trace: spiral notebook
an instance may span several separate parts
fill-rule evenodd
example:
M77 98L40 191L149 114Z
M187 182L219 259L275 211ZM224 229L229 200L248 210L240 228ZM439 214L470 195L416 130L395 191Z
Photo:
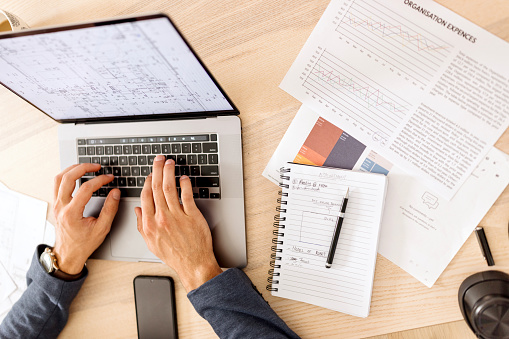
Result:
M380 174L288 163L287 168L281 168L282 189L277 209L280 213L275 218L274 242L268 289L275 296L301 301L359 317L367 317L369 313L377 253L378 241L387 184L387 178ZM341 204L348 187L349 199L332 267L327 269L325 265L332 237Z

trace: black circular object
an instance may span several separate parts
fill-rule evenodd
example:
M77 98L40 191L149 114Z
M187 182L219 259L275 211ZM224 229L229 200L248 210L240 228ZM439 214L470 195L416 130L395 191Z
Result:
M509 339L509 275L499 271L485 271L470 276L464 280L459 289L458 298L461 311L465 320L471 329L479 338L488 339Z

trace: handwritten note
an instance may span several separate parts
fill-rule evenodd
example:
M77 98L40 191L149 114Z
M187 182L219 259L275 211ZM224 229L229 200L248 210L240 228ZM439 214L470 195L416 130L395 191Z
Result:
M362 172L355 172L337 169L293 164L288 164L290 168L283 192L288 194L286 207L281 207L285 226L279 249L281 267L276 269L277 283L274 295L313 304L357 316L366 317L369 313L379 231L386 185L386 177L382 175ZM324 268L342 199L346 192L349 187L349 201L332 268Z

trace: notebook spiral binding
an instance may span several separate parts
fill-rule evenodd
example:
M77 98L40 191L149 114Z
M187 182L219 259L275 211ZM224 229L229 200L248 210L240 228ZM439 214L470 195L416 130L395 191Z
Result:
M284 235L283 231L285 228L284 222L286 221L286 217L281 215L287 212L287 210L284 206L288 202L283 197L288 197L288 193L286 193L279 191L280 198L276 199L279 205L276 208L277 213L274 217L273 228L274 226L273 234L275 237L271 240L274 245L270 246L272 251L270 264L271 268L268 271L269 276L267 280L269 284L265 287L269 291L273 291L277 292L278 288L273 286L279 283L279 280L275 279L275 277L279 277L280 273L275 270L279 269L282 266L275 262L281 260L281 257L277 255L283 251L280 247L278 250L278 245L282 245L284 243L281 239ZM290 180L289 176L284 174L290 172L290 169L284 168L284 167L280 169L280 178L283 180ZM282 182L278 185L283 188L289 188L289 185Z

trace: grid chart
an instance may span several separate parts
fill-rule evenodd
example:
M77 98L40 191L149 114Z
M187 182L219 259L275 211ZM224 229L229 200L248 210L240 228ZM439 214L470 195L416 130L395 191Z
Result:
M303 84L305 88L317 95L370 131L374 138L376 134L379 138L386 139L395 132L398 125L404 118L412 105L386 89L324 49L306 78Z
M422 87L427 85L451 52L452 46L424 29L392 11L380 1L374 0L354 0L337 26L336 31L345 37L366 50L404 74Z

